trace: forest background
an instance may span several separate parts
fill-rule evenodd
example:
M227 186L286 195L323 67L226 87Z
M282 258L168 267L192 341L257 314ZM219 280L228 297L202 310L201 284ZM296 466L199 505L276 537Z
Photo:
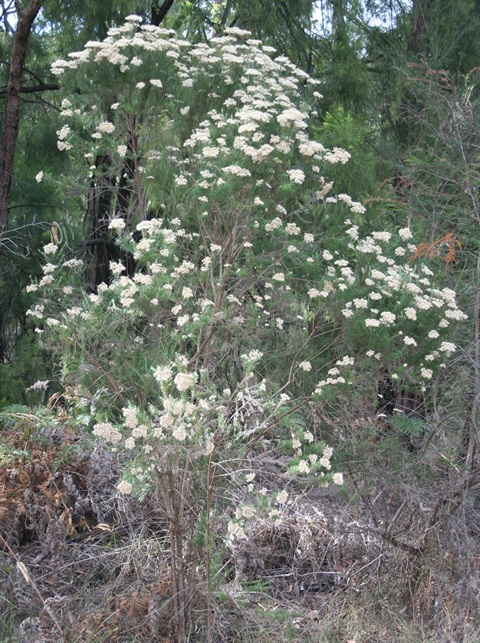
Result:
M223 640L268 640L475 641L479 634L479 470L480 333L478 157L478 99L480 3L475 0L350 0L246 1L6 0L0 3L2 131L0 167L0 462L2 469L5 640L21 640L21 626L50 628L70 640ZM253 222L240 278L224 288L231 298L225 315L246 320L242 333L207 316L195 315L183 301L187 331L179 336L179 309L166 319L162 352L149 362L154 335L138 326L159 321L146 302L136 317L93 317L82 302L83 319L47 289L57 248L64 261L84 262L75 280L59 282L64 295L95 306L103 284L115 284L124 266L134 300L151 267L138 249L147 234L138 222L179 218L187 232L179 242L179 256L207 269L226 238L237 256L228 221L219 216L219 228L201 227L183 189L183 179L159 163L154 189L141 188L137 166L146 132L161 132L154 144L165 147L187 137L214 106L208 93L190 97L191 113L168 112L179 128L173 135L148 101L125 107L125 123L136 124L119 131L114 84L100 70L57 74L88 41L102 41L134 13L144 24L171 30L193 46L212 45L231 28L244 30L288 60L317 83L308 128L309 139L329 150L346 150L351 156L321 169L324 192L317 194L302 174L289 174L293 185L302 184L299 197L279 181L274 196L257 196L305 233L301 247L288 251L297 261L282 259L273 241L255 237L253 215L237 214ZM207 462L173 447L152 484L128 470L126 453L112 454L106 446L118 417L143 440L139 427L155 427L155 395L170 396L168 368L185 405L190 387L212 400L193 421L207 427L191 441L196 450L201 443ZM75 621L65 604L47 609L48 584L42 585L39 563L22 572L22 560L36 561L57 525L64 529L63 544L47 554L63 569L68 545L99 524L112 540L95 542L96 554L123 546L123 557L95 588L83 587L84 612L95 622ZM429 290L429 314L398 300L377 313L382 334L354 315L376 300L367 289L343 293L342 277L380 269L373 263L353 263L358 238L384 244L397 235L413 243L383 251L388 260L402 259L415 284L445 295L444 342L434 346L435 293ZM96 110L104 114L102 134L113 134L120 157L99 148L90 157L80 133L78 149L65 128L66 111L79 102L79 133L95 129ZM163 569L142 558L148 573L118 571L153 540L163 553ZM92 460L100 450L114 475L92 501ZM249 503L249 486L262 470L272 503ZM84 474L89 484L67 497L66 470ZM184 300L210 293L209 284L182 282ZM248 193L235 184L233 193L222 192L217 203L248 202ZM273 309L260 277L275 265L269 280L278 288ZM214 430L213 405L234 417L236 421ZM259 310L275 317L273 332L259 333ZM209 263L192 247L199 236L210 244ZM317 457L328 460L322 477L336 485L319 487ZM336 253L348 262L329 274L328 257ZM156 88L183 98L182 89L159 80ZM288 380L283 386L279 366L292 358ZM316 532L306 507L323 512ZM49 507L49 521L41 523L34 507ZM26 601L18 598L22 581L33 593ZM327 214L327 194L338 205L337 214ZM223 382L236 393L225 403ZM118 486L140 499L118 497ZM241 425L242 440L226 437ZM234 448L234 469L224 454ZM38 306L56 310L48 318ZM63 313L72 321L58 328ZM126 601L110 601L116 592ZM288 488L291 505L281 495Z

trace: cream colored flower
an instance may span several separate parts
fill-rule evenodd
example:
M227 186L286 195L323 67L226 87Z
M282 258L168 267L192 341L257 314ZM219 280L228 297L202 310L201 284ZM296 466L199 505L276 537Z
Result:
M117 488L122 494L127 495L131 494L132 490L132 485L128 482L124 480L122 480L117 486Z

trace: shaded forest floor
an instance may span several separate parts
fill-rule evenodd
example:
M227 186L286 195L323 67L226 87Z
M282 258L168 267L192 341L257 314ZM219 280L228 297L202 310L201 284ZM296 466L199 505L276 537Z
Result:
M362 481L347 478L346 490L300 490L280 521L265 519L253 521L246 540L230 546L225 540L227 516L218 516L211 607L214 641L303 641L336 643L401 643L425 641L480 641L479 602L480 560L478 475L462 476L459 471L431 470L427 484L411 463L405 468L389 467L384 457L370 453L369 478ZM175 641L171 628L172 604L167 519L154 496L142 503L130 497L119 496L116 486L121 468L117 456L97 446L93 449L82 428L27 428L12 423L1 430L0 455L0 641L33 643L63 641L70 643L109 641ZM199 569L198 578L192 578L189 602L192 626L188 641L205 642L205 582ZM277 477L275 456L260 456L258 466L269 473L273 486Z

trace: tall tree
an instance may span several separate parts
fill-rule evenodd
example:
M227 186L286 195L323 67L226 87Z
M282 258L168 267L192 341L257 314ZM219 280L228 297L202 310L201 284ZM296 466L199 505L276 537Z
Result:
M17 15L17 26L14 35L10 59L10 69L5 103L2 139L0 154L0 239L4 234L8 216L8 209L14 165L16 144L18 136L20 109L20 96L28 42L32 26L45 0L31 0L23 10L18 0L15 3Z

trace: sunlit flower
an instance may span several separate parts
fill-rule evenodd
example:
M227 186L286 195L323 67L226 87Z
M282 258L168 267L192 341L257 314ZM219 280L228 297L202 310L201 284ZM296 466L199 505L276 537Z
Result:
M179 373L174 377L174 382L178 390L182 392L191 388L194 386L197 380L197 373Z
M330 457L332 456L326 456L325 453L319 461L319 464L327 470L330 470L331 468Z
M467 315L461 311L457 309L449 309L445 311L445 317L449 319L457 320L458 321L467 319Z
M324 159L328 162L334 164L338 163L343 164L347 163L351 156L347 151L340 148L335 147L331 152L327 152L324 156Z
M355 307L355 308L360 309L365 309L368 307L368 303L367 299L363 298L356 298L352 300Z
M285 227L285 231L290 235L299 235L301 231L299 227L294 223L288 223Z
M456 351L456 346L454 343L443 341L438 349L438 350L442 352L447 352L445 353L450 354Z
M125 220L121 218L117 218L112 220L111 220L109 224L109 229L116 230L123 230L126 226Z
M52 243L48 244L43 247L43 252L47 255L52 255L56 253L58 249L58 246Z
M392 236L391 233L384 231L374 231L373 233L372 231L372 236L375 240L383 242L388 242Z
M251 176L251 174L249 170L236 165L233 165L222 168L222 171L226 174L228 174L243 177L247 177Z
M380 326L380 322L378 319L372 318L367 318L364 323L366 327L378 327Z
M288 170L287 173L289 177L292 182L297 184L301 184L303 183L305 179L305 175L303 171L299 169L291 169L293 170Z
M206 158L214 158L218 156L220 152L220 148L216 147L204 147L202 151L203 156Z
M339 472L335 472L337 473L334 473L332 479L334 484L339 485L343 485L344 481L343 476L343 474Z
M386 311L380 313L380 322L386 325L389 325L395 322L396 316L396 315L390 312Z
M398 231L398 233L401 239L405 241L408 240L409 240L412 238L412 234L409 228L403 228Z
M114 124L108 121L103 121L105 122L101 122L97 127L97 130L102 133L112 133L115 129L115 128Z
M341 360L337 360L336 363L337 366L353 366L355 361L353 357L348 356L344 356Z
M98 437L103 438L107 442L114 444L118 444L122 440L122 436L120 432L108 422L102 422L94 425L93 430L93 434Z
M153 375L155 379L159 382L164 382L168 381L171 377L172 375L172 370L170 367L166 366L158 366L155 370Z

